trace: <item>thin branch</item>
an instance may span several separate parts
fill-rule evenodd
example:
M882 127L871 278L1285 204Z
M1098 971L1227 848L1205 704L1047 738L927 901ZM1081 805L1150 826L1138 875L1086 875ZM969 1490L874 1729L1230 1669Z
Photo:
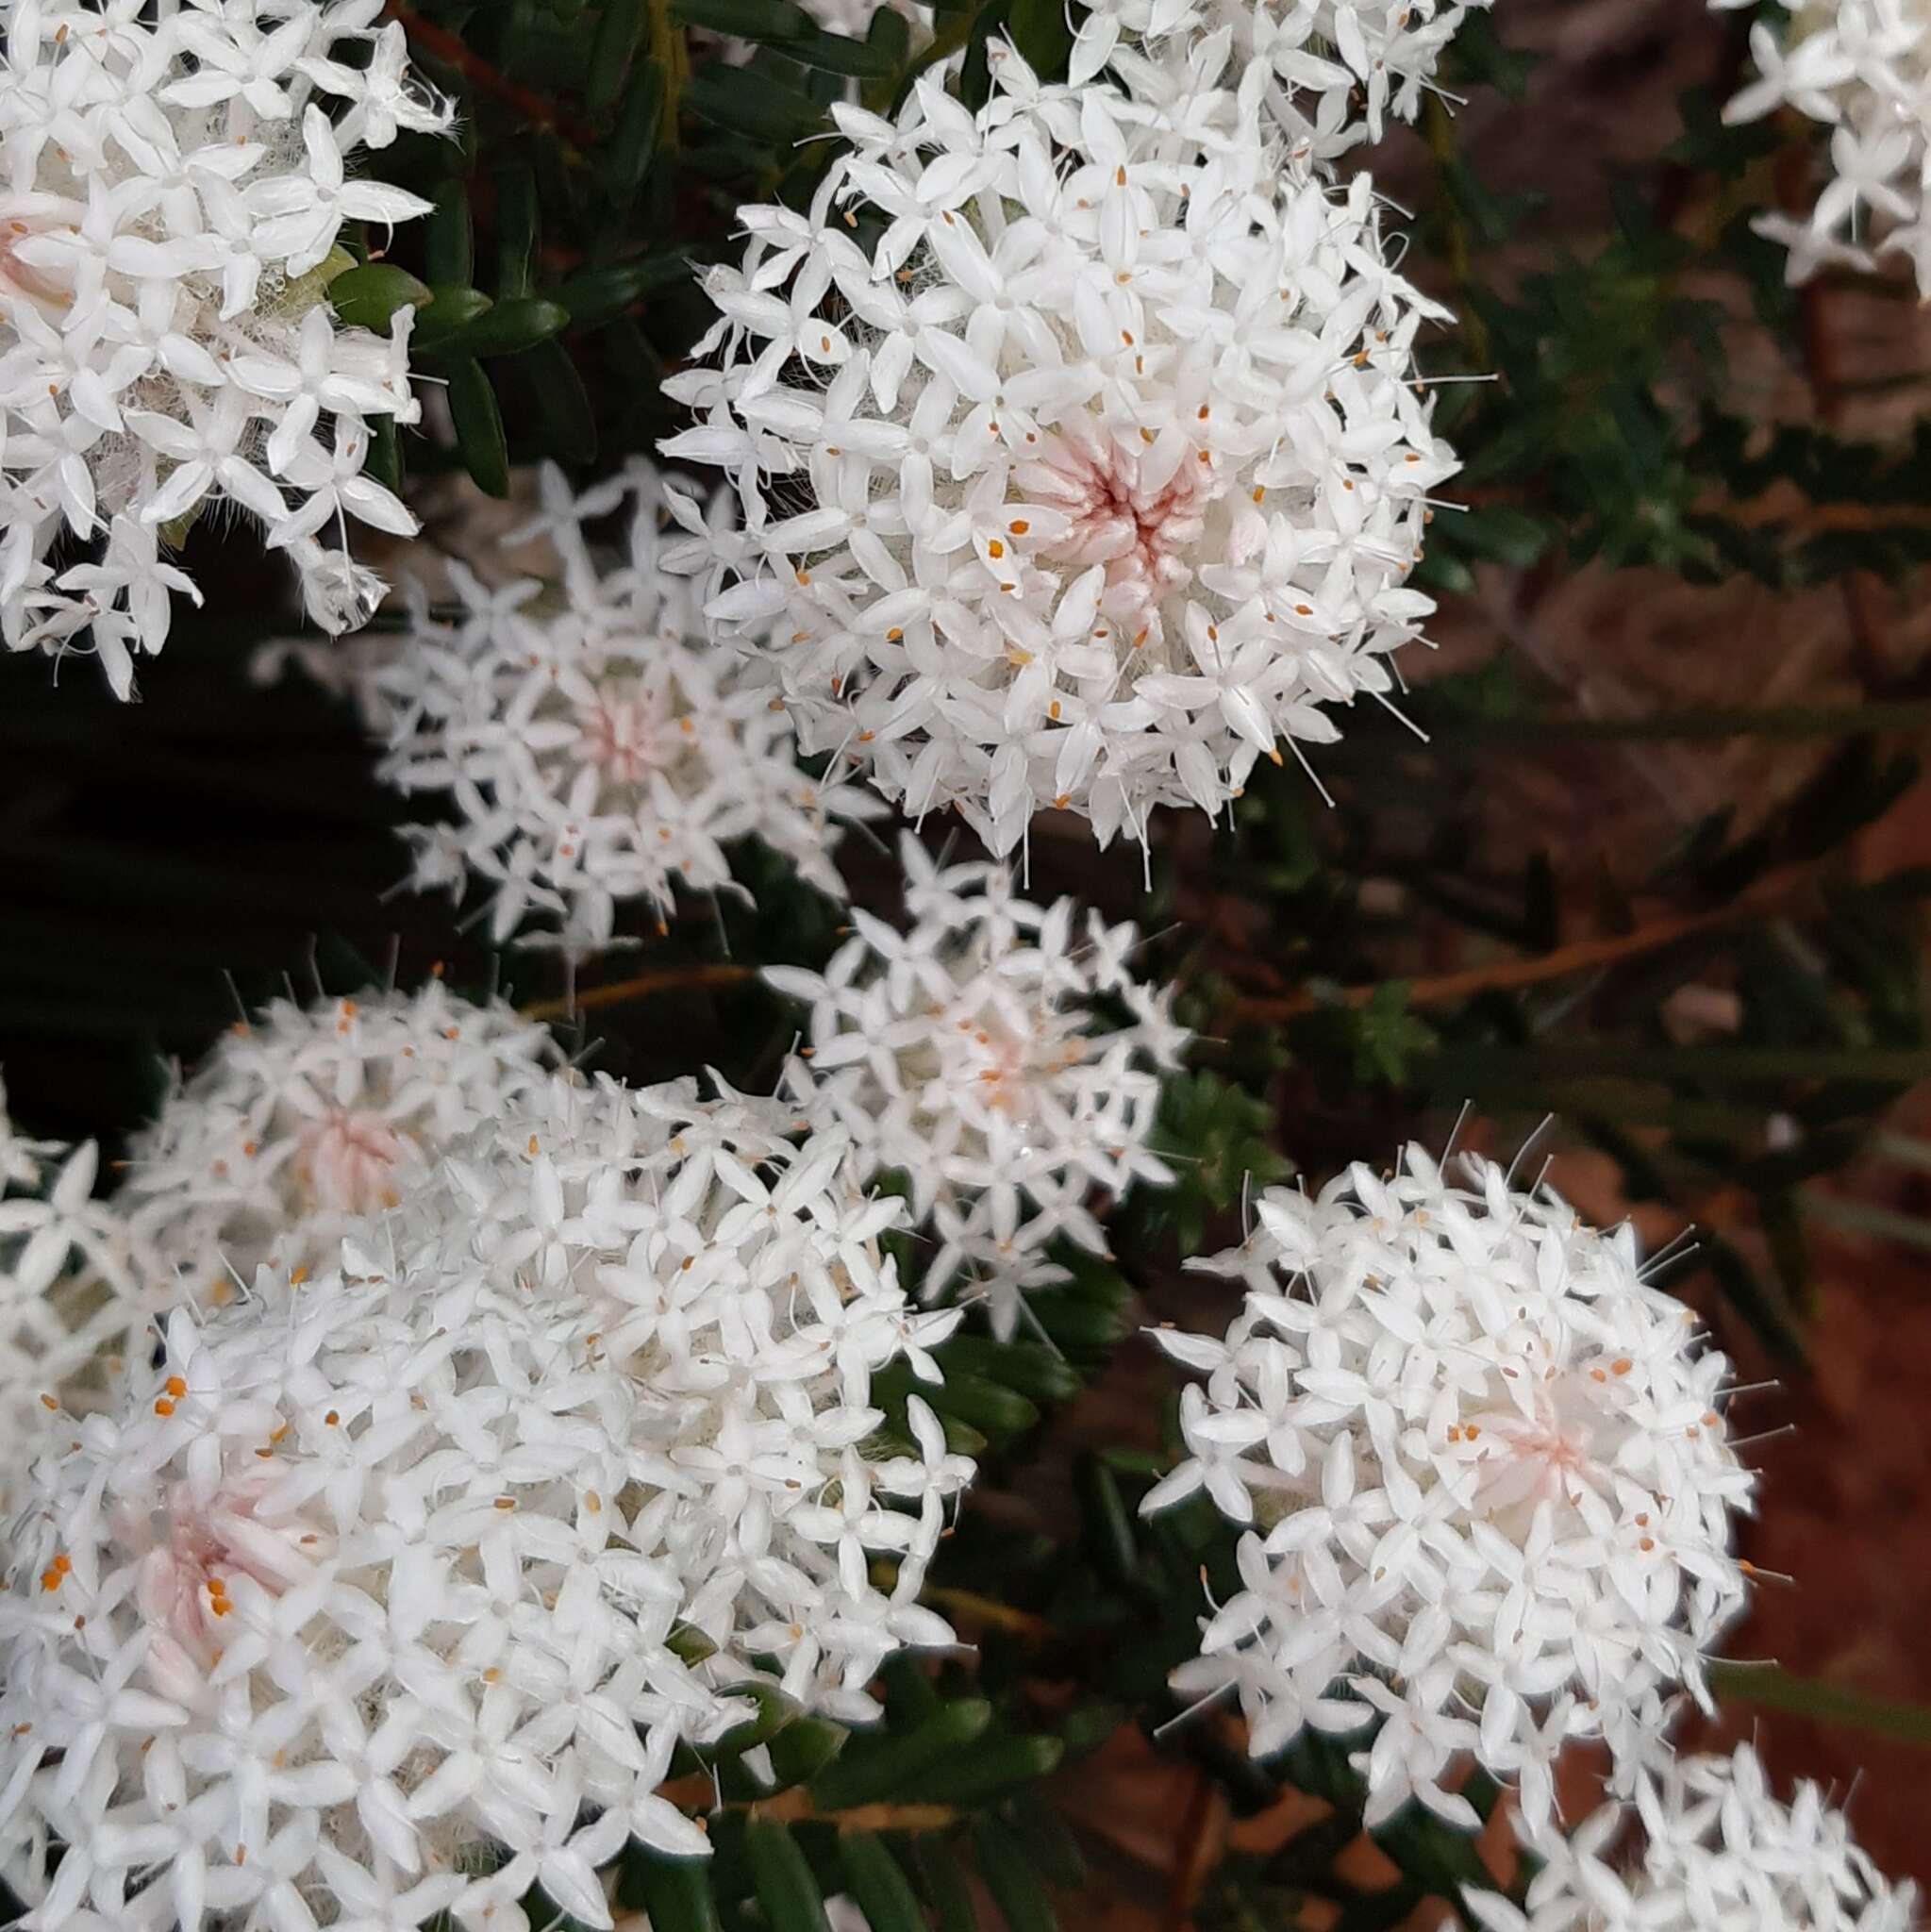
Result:
M1911 1704L1871 1698L1821 1682L1794 1675L1774 1664L1720 1660L1709 1665L1710 1687L1721 1699L1802 1715L1819 1722L1864 1730L1922 1747L1931 1747L1931 1709Z
M644 999L665 991L713 988L743 984L757 976L757 968L729 961L662 968L626 979L582 991L572 996L532 1002L520 1008L524 1018L543 1021L573 1018L582 1012Z
M1775 875L1753 891L1723 907L1657 919L1628 933L1583 940L1532 958L1505 959L1454 973L1407 981L1407 1003L1411 1008L1449 1006L1488 991L1513 991L1580 974L1601 970L1658 951L1681 941L1761 915L1769 902L1785 897L1808 876L1807 872ZM1280 999L1243 998L1230 1003L1228 1013L1233 1020L1264 1024L1297 1017L1332 1003L1357 1008L1368 1005L1379 990L1378 984L1346 986L1326 1001L1307 991Z

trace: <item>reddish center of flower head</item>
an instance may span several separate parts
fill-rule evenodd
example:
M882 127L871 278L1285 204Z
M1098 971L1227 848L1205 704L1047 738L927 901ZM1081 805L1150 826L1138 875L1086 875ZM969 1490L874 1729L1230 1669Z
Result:
M378 1113L336 1109L311 1124L303 1131L296 1168L316 1206L331 1212L366 1214L396 1204L395 1171L408 1144Z
M1148 456L1133 454L1102 426L1078 425L1049 438L1042 457L1026 466L1020 481L1028 493L1070 517L1069 530L1041 554L1075 566L1106 565L1109 608L1124 615L1156 605L1192 579L1191 562L1204 533L1211 487L1201 465L1187 459L1157 485L1152 481Z
M1605 1406L1589 1381L1573 1372L1553 1376L1539 1387L1526 1415L1510 1405L1482 1412L1468 1434L1487 1446L1479 1463L1478 1497L1485 1514L1492 1518L1521 1515L1524 1523L1540 1502L1572 1499L1580 1490L1601 1488L1620 1434L1613 1410Z
M256 1496L239 1489L224 1488L206 1507L195 1503L186 1483L171 1484L163 1505L139 1519L130 1515L116 1524L117 1539L140 1556L135 1598L143 1620L152 1627L165 1632L206 1667L232 1634L225 1627L235 1607L232 1593L243 1576L277 1596L284 1586L277 1575L241 1554L236 1544L248 1537L242 1525L252 1520Z
M576 720L586 758L615 784L637 785L666 762L665 734L670 722L667 695L634 682L601 689L592 702L578 707Z

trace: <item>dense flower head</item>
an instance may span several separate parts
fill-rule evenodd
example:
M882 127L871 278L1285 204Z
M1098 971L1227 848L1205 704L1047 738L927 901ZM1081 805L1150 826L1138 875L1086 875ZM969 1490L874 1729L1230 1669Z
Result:
M1637 1779L1635 1810L1640 1825L1640 1865L1625 1857L1629 1807L1611 1803L1596 1811L1568 1838L1547 1831L1529 1840L1542 1866L1530 1881L1523 1908L1491 1892L1470 1889L1464 1901L1486 1932L1711 1932L1736 1925L1756 1932L1910 1932L1917 1922L1915 1885L1889 1883L1851 1838L1848 1822L1814 1783L1801 1783L1788 1807L1774 1795L1756 1750L1740 1743L1730 1756L1662 1756Z
M1138 933L1089 910L1082 924L1070 898L1045 908L1021 898L1005 865L971 861L941 868L909 833L901 840L910 928L902 933L860 909L852 914L855 930L821 974L789 967L767 967L767 981L810 1005L808 1060L794 1060L791 1079L802 1101L849 1131L868 1172L903 1172L919 1219L930 1221L939 1244L924 1276L925 1291L936 1294L959 1275L988 1305L998 1334L1011 1334L1024 1292L1065 1278L1045 1250L1059 1236L1099 1252L1106 1239L1090 1204L1096 1190L1122 1195L1136 1182L1164 1184L1172 1175L1148 1144L1160 1095L1159 1069L1174 1067L1189 1035L1171 1017L1172 990L1145 986L1129 970ZM1126 1024L1107 1024L1092 1008L1106 999L1125 1008Z
M91 1379L99 1355L118 1346L145 1306L124 1218L111 1203L95 1198L99 1153L93 1141L75 1147L21 1134L8 1113L4 1085L0 1085L0 1507L9 1503L49 1411Z
M835 110L848 144L807 210L744 208L747 253L706 280L720 319L669 391L700 419L666 449L730 471L745 510L722 590L706 607L723 631L763 639L805 747L851 760L911 814L956 806L997 854L1019 844L1034 809L1054 805L1143 841L1152 807L1190 801L1213 813L1238 794L1256 759L1339 735L1324 707L1390 689L1390 657L1433 607L1404 581L1420 555L1427 491L1455 469L1415 375L1415 335L1438 310L1392 272L1371 181L1334 193L1261 123L1259 66L1234 94L1214 84L1230 58L1225 32L1126 72L1123 87L1040 87L1012 49L995 43L992 99L976 115L922 78L893 123L848 106ZM701 569L716 555L693 540L673 564Z
M1372 1823L1412 1795L1473 1829L1473 1807L1440 1781L1464 1753L1521 1785L1524 1811L1540 1824L1552 1807L1549 1764L1570 1736L1602 1734L1628 1762L1657 1735L1656 1703L1680 1682L1705 1697L1700 1653L1740 1606L1746 1570L1730 1553L1733 1518L1749 1506L1755 1478L1734 1455L1720 1410L1726 1360L1698 1347L1693 1312L1642 1278L1632 1232L1590 1229L1553 1192L1514 1191L1501 1168L1471 1158L1460 1188L1415 1147L1390 1178L1356 1165L1314 1197L1276 1188L1257 1203L1257 1225L1242 1246L1197 1265L1242 1283L1243 1307L1224 1340L1161 1330L1168 1353L1207 1376L1181 1400L1188 1459L1147 1495L1152 1509L1201 1489L1245 1531L1238 1551L1242 1588L1204 1624L1201 1657L1175 1677L1186 1690L1239 1690L1256 1756L1276 1752L1307 1724L1340 1731L1382 1717L1365 1769Z
M411 78L400 24L381 25L379 0L243 0L144 8L126 0L22 0L8 10L0 91L0 633L10 650L94 651L118 695L131 693L135 655L163 647L175 593L199 603L197 588L163 553L186 520L219 503L255 516L298 566L310 615L338 631L373 609L374 580L320 540L350 515L399 533L415 527L399 500L363 473L371 417L416 418L407 375L410 311L400 312L389 339L337 324L324 295L345 222L391 223L427 210L420 197L344 175L357 148L387 146L401 128L445 128L449 110Z
M531 532L548 536L559 563L555 583L530 578L490 590L458 558L445 560L460 607L441 614L412 587L408 629L366 676L363 702L390 741L381 774L406 793L448 792L455 808L450 823L408 827L416 883L458 891L474 878L491 894L493 937L506 941L528 916L557 923L554 941L577 952L609 945L619 902L641 898L660 914L671 908L674 887L714 891L732 883L724 844L755 834L825 893L844 896L831 856L842 820L874 813L877 802L858 788L816 780L798 768L791 721L737 653L707 645L698 586L661 567L667 527L708 533L704 508L685 490L638 460L580 498L554 468L542 474L543 513ZM586 538L585 524L621 513L626 541L619 557L601 558Z
M408 1185L515 1095L541 1080L559 1058L546 1030L498 1000L477 1005L433 979L414 992L374 991L301 1003L283 998L227 1029L191 1075L178 1074L154 1123L136 1137L117 1205L126 1214L142 1274L168 1300L225 1301L265 1264L283 1270L331 1264L345 1227L396 1205Z
M1224 28L1235 66L1257 65L1267 73L1266 104L1297 156L1327 160L1364 142L1380 141L1390 120L1415 121L1443 52L1472 11L1489 7L1493 0L1295 0L1277 5L1262 0L1101 0L1080 24L1070 73L1075 83L1109 65L1159 57L1167 42Z
M1752 223L1757 232L1790 248L1789 280L1800 284L1825 267L1873 268L1878 255L1902 254L1912 264L1921 294L1931 297L1931 222L1926 219L1924 190L1931 160L1931 11L1910 0L1783 0L1750 27L1750 49L1757 74L1725 107L1725 121L1749 122L1786 107L1830 127L1828 178L1806 216L1766 212ZM1744 5L1746 0L1710 0L1720 9Z
M936 1375L924 1347L957 1318L907 1312L875 1240L900 1208L852 1185L846 1146L772 1102L702 1099L692 1082L636 1091L560 1074L511 1106L410 1191L398 1209L346 1235L340 1267L299 1278L262 1272L251 1294L208 1313L174 1313L108 1412L87 1417L37 1466L0 1613L0 1857L41 1926L412 1924L449 1909L463 1925L524 1924L517 1904L534 1885L581 1924L610 1924L602 1874L631 1837L673 1854L703 1853L706 1840L659 1790L677 1742L711 1742L745 1719L753 1682L844 1717L873 1714L864 1688L888 1652L951 1633L912 1600L951 1498L970 1474L916 1397L907 1407L913 1441L882 1448L870 1375L901 1354Z

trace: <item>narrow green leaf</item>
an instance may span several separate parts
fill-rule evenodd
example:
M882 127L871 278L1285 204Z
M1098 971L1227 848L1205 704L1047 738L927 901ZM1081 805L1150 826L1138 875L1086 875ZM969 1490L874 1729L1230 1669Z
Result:
M1036 1405L1015 1391L969 1374L950 1375L940 1385L920 1384L917 1391L938 1414L960 1419L994 1440L1022 1434L1038 1424L1040 1412Z
M882 1840L872 1833L851 1833L840 1838L839 1852L848 1889L860 1908L872 1932L925 1932L925 1923L913 1890L894 1856Z
M633 1842L620 1861L618 1883L618 1901L628 1908L644 1911L654 1932L719 1932L719 1920L713 1891L710 1858L674 1858L658 1856Z
M554 290L555 299L569 310L574 325L583 327L596 326L609 320L649 293L690 282L694 272L688 255L665 252L577 272Z
M823 30L799 40L784 43L782 50L787 58L825 73L869 79L890 78L898 69L888 47Z
M1132 1329L1131 1320L1121 1310L1073 1299L1063 1293L1040 1294L1033 1307L1041 1327L1059 1348L1077 1350L1103 1350L1123 1341Z
M985 1817L974 1821L973 1833L980 1872L1010 1932L1057 1932L1056 1915L1039 1878L1011 1830L996 1818Z
M925 1666L925 1659L916 1651L899 1651L887 1660L878 1674L884 1691L888 1724L900 1732L939 1712L944 1705Z
M781 1728L769 1740L768 1754L778 1790L806 1782L831 1765L840 1756L849 1735L845 1726L823 1718L802 1715Z
M755 1816L745 1825L744 1838L756 1892L773 1932L830 1932L823 1896L806 1857L786 1824Z
M815 1807L822 1811L838 1811L899 1796L906 1781L948 1758L981 1737L991 1720L990 1705L979 1699L960 1699L948 1704L908 1732L896 1736L854 1738L839 1759L811 1780L810 1794Z
M683 95L694 112L726 130L777 147L788 147L824 129L826 118L818 105L793 90L773 85L747 86L743 75L735 69L722 74L716 62L694 75Z
M496 302L453 336L436 342L432 353L471 359L479 358L521 353L552 337L570 323L569 311L557 302L541 298L524 298Z
M789 0L672 0L671 16L676 22L758 43L792 42L811 36L816 26L807 10Z
M327 298L341 323L385 334L396 310L408 305L422 310L432 301L431 289L406 271L385 261L349 269L330 280Z
M613 106L620 96L629 66L639 44L646 17L642 0L604 0L591 45L590 71L585 85L585 101L591 112L600 114Z
M472 359L457 363L448 382L448 398L459 453L472 477L486 493L507 498L509 485L507 441L496 399L489 379L478 363Z
M605 180L615 199L626 203L636 192L658 147L668 87L664 68L653 58L637 62L624 95L616 131L608 150L605 164Z
M490 298L481 291L466 286L436 284L428 307L420 313L411 346L414 357L432 356L492 306Z
M499 169L495 176L495 220L498 256L497 294L499 308L506 303L533 294L533 269L538 239L539 215L534 171L527 164L514 164Z
M943 1343L937 1356L948 1374L956 1368L1012 1389L1037 1404L1054 1404L1069 1400L1083 1386L1079 1375L1061 1356L1042 1344L1014 1341L1004 1343L974 1336L958 1336Z
M1113 1472L1096 1457L1087 1452L1075 1463L1074 1478L1088 1546L1101 1574L1116 1587L1130 1589L1140 1587L1139 1549L1130 1515Z
M428 279L432 285L468 286L474 278L473 229L467 179L452 175L435 191L435 206L425 224L424 258Z
M980 1804L1049 1774L1057 1765L1065 1750L1057 1737L1036 1735L987 1739L952 1754L945 1761L908 1776L892 1788L891 1795L896 1802L927 1802L965 1806Z
M527 375L541 416L547 444L553 453L574 465L587 464L594 459L597 444L596 418L579 371L562 344L554 339L539 343L517 359L517 365Z
M866 35L867 42L888 58L894 72L905 67L910 56L910 25L906 16L891 7L881 7L873 14Z
M971 1889L957 1858L938 1835L924 1835L915 1841L915 1850L925 1890L937 1917L938 1932L977 1932L976 1917Z

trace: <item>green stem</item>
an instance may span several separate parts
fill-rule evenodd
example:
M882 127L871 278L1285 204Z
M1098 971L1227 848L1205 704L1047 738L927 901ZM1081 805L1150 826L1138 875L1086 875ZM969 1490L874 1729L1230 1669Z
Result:
M1472 366L1486 371L1491 365L1491 347L1487 325L1467 296L1472 281L1471 253L1467 226L1446 175L1455 158L1453 122L1440 94L1432 92L1426 97L1423 128L1437 172L1438 205L1441 214L1444 261L1457 295L1458 324Z
M664 74L664 98L659 138L662 146L674 151L679 142L679 115L682 91L690 74L688 43L682 27L671 19L669 0L648 0L648 53Z
M1871 1145L1873 1155L1900 1166L1931 1173L1931 1141L1891 1131L1884 1131L1873 1136Z
M1931 1252L1931 1223L1897 1210L1806 1190L1795 1196L1803 1216L1830 1226Z
M1863 1730L1931 1749L1931 1709L1910 1704L1873 1698L1792 1674L1773 1664L1718 1662L1709 1667L1710 1688L1723 1700L1808 1717L1823 1723Z

